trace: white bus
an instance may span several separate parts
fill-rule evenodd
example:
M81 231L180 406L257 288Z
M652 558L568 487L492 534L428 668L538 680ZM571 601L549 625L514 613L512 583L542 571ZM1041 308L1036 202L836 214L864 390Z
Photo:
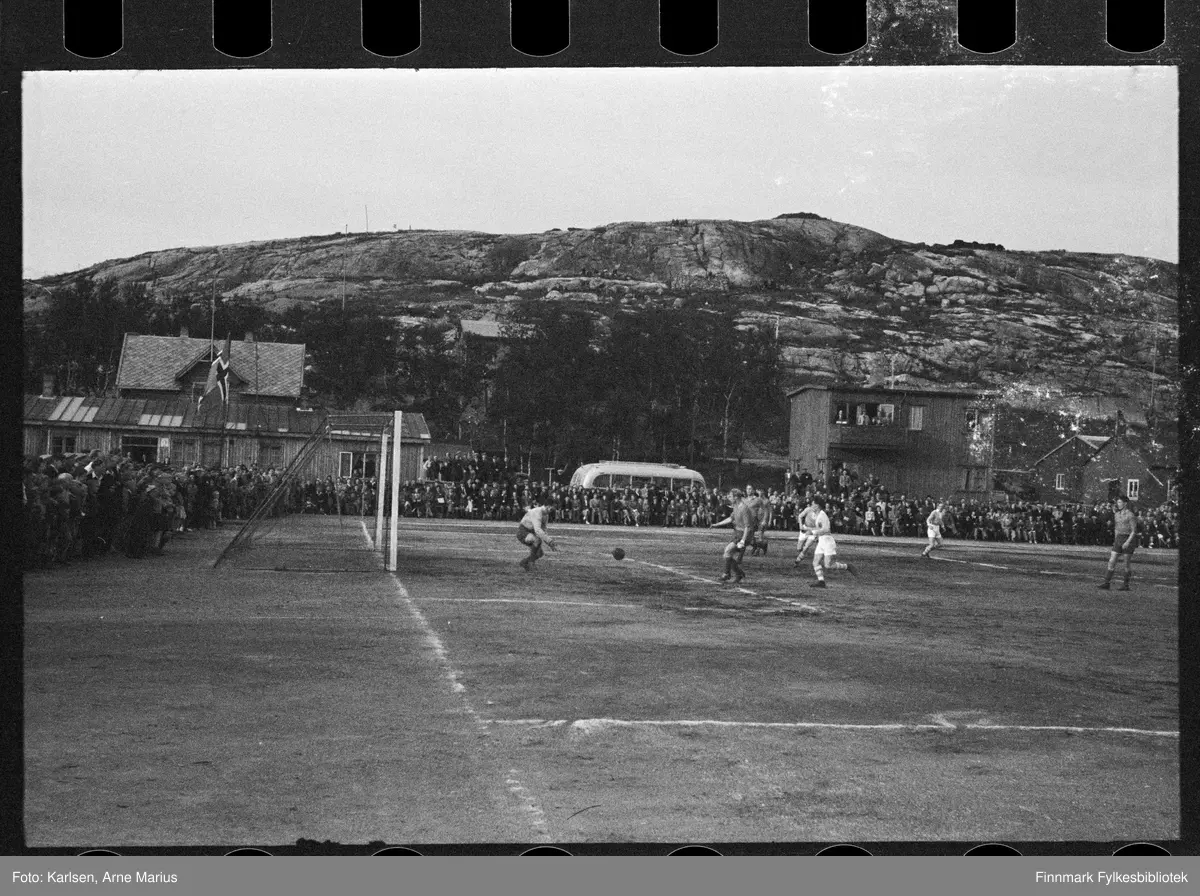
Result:
M694 486L704 489L707 484L700 473L676 464L667 464L608 461L582 465L573 473L570 483L570 487L597 488L616 488L656 486L673 490L689 489Z

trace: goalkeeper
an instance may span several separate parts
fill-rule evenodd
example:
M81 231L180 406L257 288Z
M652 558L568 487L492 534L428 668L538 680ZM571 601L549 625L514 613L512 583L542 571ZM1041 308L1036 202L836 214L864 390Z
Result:
M520 561L520 566L527 572L531 571L535 562L545 554L542 549L543 543L552 550L556 550L555 541L545 532L552 506L547 497L534 504L526 511L519 524L517 535L518 540L530 549L530 555Z

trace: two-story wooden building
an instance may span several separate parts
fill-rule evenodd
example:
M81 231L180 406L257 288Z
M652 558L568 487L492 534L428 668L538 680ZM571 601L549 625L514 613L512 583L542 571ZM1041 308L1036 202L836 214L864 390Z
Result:
M324 430L327 417L335 423L314 451L310 476L374 476L378 465L379 434L393 418L390 413L342 415L307 408L302 399L306 347L300 344L262 343L249 339L231 342L228 403L216 391L200 402L214 353L209 339L125 335L114 396L57 396L49 380L41 396L26 396L23 421L25 454L64 454L94 450L127 455L140 462L156 462L178 466L233 467L238 465L286 468L312 434ZM401 478L418 479L431 435L421 414L403 415Z
M1140 452L1122 436L1102 436L1074 435L1037 460L1029 474L1029 481L1036 488L1039 500L1049 504L1070 503L1090 504L1110 501L1121 495L1142 506L1155 507L1174 497L1172 470L1152 466Z
M861 481L874 474L890 492L921 497L988 500L992 493L993 413L984 396L978 392L811 385L789 392L790 410L789 460L793 472L807 471L816 476L846 468L857 474Z

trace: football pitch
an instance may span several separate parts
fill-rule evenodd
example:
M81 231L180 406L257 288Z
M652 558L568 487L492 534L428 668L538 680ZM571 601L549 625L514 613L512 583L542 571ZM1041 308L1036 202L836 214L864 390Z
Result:
M389 574L367 547L369 522L296 516L270 535L316 563L278 562L266 544L214 569L212 563L236 530L189 533L147 561L116 557L25 576L25 825L29 846L284 845L303 839L344 843L455 844L813 843L903 841L1132 841L1179 837L1177 552L1139 550L1131 592L1098 591L1105 549L950 541L935 559L922 560L920 540L839 536L839 558L855 563L858 575L831 571L828 589L810 588L811 564L794 568L795 537L774 532L767 556L746 558L740 586L718 581L728 531L552 525L559 547L525 574L513 523L402 520L398 570Z

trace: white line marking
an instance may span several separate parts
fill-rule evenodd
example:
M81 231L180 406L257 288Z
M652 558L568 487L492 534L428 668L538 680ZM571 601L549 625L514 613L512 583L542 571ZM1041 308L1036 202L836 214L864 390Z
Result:
M669 572L682 577L708 584L720 584L719 581L697 575L668 566L647 561L634 559L631 562L640 564L657 569ZM730 589L750 596L783 603L792 606L796 606L796 602L792 599L777 597L773 595L760 593L739 585L733 585Z
M973 561L941 556L930 556L933 560L971 565L996 569L1014 571L1025 571L1029 568L988 563L980 561ZM1057 570L1048 570L1043 569L1034 571L1042 575L1061 576L1079 579L1080 573ZM1162 584L1152 580L1144 582L1154 587L1177 590L1177 585Z
M458 694L467 713L481 731L486 731L489 723L479 715L466 695L466 689L459 679L459 672L451 664L447 650L402 583L395 575L390 574L404 605L416 620L425 633L424 641L434 654L453 691ZM528 815L535 832L536 839L541 842L550 842L551 838L547 830L545 814L535 800L520 782L517 770L511 769L505 782L509 790L519 801L524 812ZM364 535L367 530L364 523Z
M888 723L866 724L806 722L767 722L712 720L625 720L605 718L562 720L520 719L510 720L496 719L486 720L484 724L536 727L557 727L566 726L589 733L604 727L673 727L690 728L701 727L734 728L811 729L882 731L942 731L965 730L1021 731L1130 734L1157 737L1178 738L1180 732L1119 727L1047 726L976 724L955 724L938 715L933 723Z
M612 604L588 602L544 600L532 599L453 597L424 597L415 599L427 602L455 602L486 603L520 603L539 604L555 606L571 606L611 608L645 609L643 605L623 604Z

